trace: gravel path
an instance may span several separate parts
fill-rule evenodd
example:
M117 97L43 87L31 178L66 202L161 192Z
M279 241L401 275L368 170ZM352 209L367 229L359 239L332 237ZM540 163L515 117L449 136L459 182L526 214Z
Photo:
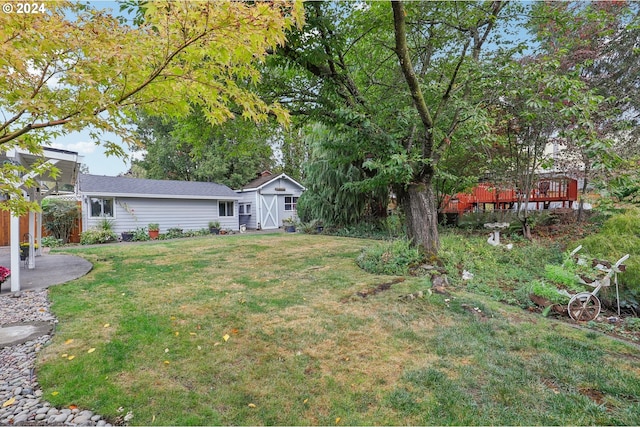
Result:
M50 403L43 399L43 393L38 383L35 368L36 353L53 337L49 335L44 335L38 338L19 345L10 346L0 349L0 425L71 425L94 426L112 426L101 417L88 410L72 409L59 409L52 407ZM0 296L0 325L22 322L41 321L57 323L56 319L50 312L49 308L48 291L45 289Z

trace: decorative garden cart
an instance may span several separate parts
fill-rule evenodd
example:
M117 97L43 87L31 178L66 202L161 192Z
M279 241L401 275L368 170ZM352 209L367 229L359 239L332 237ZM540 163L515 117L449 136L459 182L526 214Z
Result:
M568 306L568 311L571 318L577 321L587 321L594 320L600 312L601 308L601 303L597 295L601 288L610 286L612 276L616 287L616 294L618 297L618 290L617 273L625 271L624 261L628 259L630 255L628 254L621 258L613 265L607 262L598 262L594 267L599 270L606 273L603 277L597 279L591 283L588 283L581 278L581 283L594 287L594 290L590 292L580 292L574 295L570 300ZM570 253L573 257L583 246L580 246Z

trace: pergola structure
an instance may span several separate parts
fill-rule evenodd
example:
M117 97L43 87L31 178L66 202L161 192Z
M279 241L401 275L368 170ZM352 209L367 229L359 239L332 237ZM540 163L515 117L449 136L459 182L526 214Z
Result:
M77 152L47 147L43 147L43 153L39 156L20 149L14 149L6 153L7 159L25 166L29 171L36 162L44 160L58 169L60 173L55 179L50 176L34 176L35 172L27 173L22 179L21 188L25 197L40 204L43 198L48 195L57 192L59 187L66 184L75 185L79 169L79 161L81 157ZM19 216L12 213L10 224L10 230L11 274L10 279L12 293L20 290L20 245L21 241ZM26 235L29 245L29 252L26 262L26 267L30 269L35 268L35 256L40 255L42 232L42 214L37 212L39 225L36 231L36 212L29 211L29 231ZM33 178L41 184L36 188L28 188L23 185L28 178Z

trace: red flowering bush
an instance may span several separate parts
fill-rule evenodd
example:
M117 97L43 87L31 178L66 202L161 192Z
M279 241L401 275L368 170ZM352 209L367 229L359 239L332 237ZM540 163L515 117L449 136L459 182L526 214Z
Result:
M1 266L0 267L0 283L2 283L6 281L6 280L11 274L10 270L8 268Z

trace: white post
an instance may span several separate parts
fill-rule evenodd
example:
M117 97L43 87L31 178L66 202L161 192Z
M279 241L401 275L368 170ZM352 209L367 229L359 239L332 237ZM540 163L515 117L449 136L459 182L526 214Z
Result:
M35 243L34 239L35 231L35 214L33 211L29 211L28 218L29 219L28 236L29 249L28 258L28 269L35 269Z
M11 268L10 284L11 282L11 292L16 292L20 291L20 232L19 228L20 218L12 212L10 223L10 234Z

